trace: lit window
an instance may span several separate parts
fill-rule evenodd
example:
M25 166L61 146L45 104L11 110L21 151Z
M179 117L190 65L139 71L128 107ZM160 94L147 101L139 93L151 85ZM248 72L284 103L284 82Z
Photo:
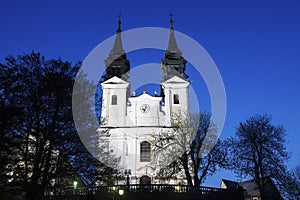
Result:
M143 141L140 146L140 162L150 162L151 160L151 148L150 150L151 146L150 143L146 141Z
M117 95L112 95L112 99L111 104L113 105L117 105Z
M174 104L179 104L179 95L178 94L174 94Z

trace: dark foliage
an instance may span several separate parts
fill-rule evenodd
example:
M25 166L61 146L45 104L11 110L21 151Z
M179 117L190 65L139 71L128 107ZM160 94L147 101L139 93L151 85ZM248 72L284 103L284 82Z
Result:
M263 200L264 198L265 190L264 177L270 177L284 194L287 190L286 189L289 184L287 182L290 176L286 166L289 156L285 149L286 142L285 138L286 132L283 126L280 125L276 126L271 123L272 119L271 116L265 114L263 115L256 115L243 122L242 121L236 131L235 136L228 140L228 146L231 153L231 169L244 177L253 178L256 182Z
M56 179L55 187L66 187L70 186L70 180L74 180L77 177L81 178L85 184L93 184L99 176L98 169L105 167L91 156L82 144L76 130L73 119L72 112L72 93L75 77L80 67L80 63L73 65L60 59L53 59L47 60L38 53L33 52L29 54L15 57L10 56L6 58L6 64L0 64L0 136L1 143L0 150L0 186L1 196L12 194L17 194L20 196L26 196L27 199L38 199L42 195L46 188L50 187L50 180ZM110 169L101 171L108 177ZM90 83L86 82L84 84L88 85Z

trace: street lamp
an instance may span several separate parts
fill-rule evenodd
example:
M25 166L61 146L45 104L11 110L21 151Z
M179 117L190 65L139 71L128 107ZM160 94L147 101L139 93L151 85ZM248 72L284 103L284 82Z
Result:
M180 192L180 186L178 185L175 186L175 191L178 192Z
M76 189L78 184L78 183L79 182L75 181L73 183L73 188Z
M123 189L118 189L118 191L116 187L114 187L112 188L113 192L113 200L116 200L116 196L118 193L119 196L123 196L124 194L125 193ZM119 199L118 197L117 199Z
M73 183L73 187L74 191L73 189L73 195L77 194L76 193L76 190L78 183L79 182L75 181Z
M124 190L122 189L121 188L118 192L120 196L123 196L124 194Z

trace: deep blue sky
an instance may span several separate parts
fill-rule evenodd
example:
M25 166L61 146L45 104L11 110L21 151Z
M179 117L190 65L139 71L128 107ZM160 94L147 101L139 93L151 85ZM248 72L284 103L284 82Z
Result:
M201 44L211 56L219 68L226 88L228 104L227 116L224 129L222 133L222 138L232 136L239 122L256 113L267 113L273 116L274 123L284 125L287 130L288 151L292 153L289 167L293 168L300 163L299 133L300 107L300 77L300 2L296 0L281 1L277 0L260 1L256 0L247 1L233 0L201 0L187 1L169 0L135 1L131 0L107 1L60 1L56 0L46 1L31 0L23 1L0 0L0 23L1 27L0 38L0 62L3 62L6 56L27 53L33 50L39 51L48 58L60 58L74 62L82 61L93 48L101 42L115 33L118 13L122 12L122 30L148 26L169 28L169 11L174 12L174 25L175 29L193 38ZM205 183L212 186L219 186L221 178L238 180L228 173L223 172L210 179ZM147 58L147 51L144 57L132 54L130 58L132 65L146 63L154 60ZM161 61L162 55L154 59L157 63Z

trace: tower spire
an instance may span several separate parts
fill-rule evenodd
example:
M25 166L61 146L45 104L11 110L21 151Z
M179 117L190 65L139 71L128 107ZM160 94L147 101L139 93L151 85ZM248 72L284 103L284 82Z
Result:
M120 55L125 54L125 50L124 52L122 42L121 35L121 31L122 33L121 26L121 12L118 17L118 27L116 32L116 34L117 32L116 37L113 48L110 53L117 54L120 56Z
M175 36L173 24L173 15L174 14L170 13L170 18L169 22L170 24L170 28L169 41L167 49L165 53L164 58L162 61L163 81L165 81L174 76L176 76L180 77L184 79L187 79L188 77L185 73L186 61L183 56L182 58L182 53L181 51L178 47Z
M110 52L108 57L105 61L106 69L106 74L104 77L103 75L104 81L116 76L123 79L123 80L128 81L128 73L130 69L130 64L129 60L127 60L125 51L124 51L122 43L121 32L122 34L121 25L121 14L119 14L118 19L118 27L116 33L116 35L113 47Z
M182 54L182 53L178 47L175 37L174 33L173 20L173 15L174 14L170 13L170 22L169 20L170 26L170 30L169 41L167 51L173 53L174 53L181 56Z

